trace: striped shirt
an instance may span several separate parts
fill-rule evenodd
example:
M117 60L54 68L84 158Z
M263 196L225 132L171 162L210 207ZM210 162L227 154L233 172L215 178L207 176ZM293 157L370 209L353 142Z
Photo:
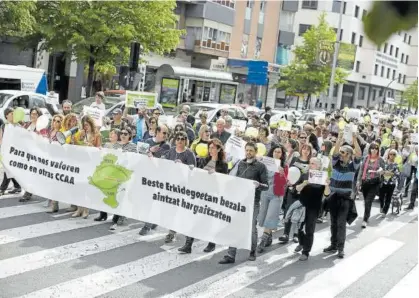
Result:
M332 163L333 167L331 176L330 181L330 188L331 192L334 192L347 197L350 198L352 190L352 186L354 182L355 173L358 169L360 165L361 159L355 157L354 160L345 165L344 166L340 160L340 154L334 154L332 158Z

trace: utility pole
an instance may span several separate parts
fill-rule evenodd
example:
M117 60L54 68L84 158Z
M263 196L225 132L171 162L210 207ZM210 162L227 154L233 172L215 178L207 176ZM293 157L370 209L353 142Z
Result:
M334 51L332 66L330 81L328 96L328 109L330 112L333 99L334 88L334 84L336 69L337 59L339 51L340 41L340 36L342 25L342 18L343 14L344 2L340 0L340 12L339 16L338 27L336 35L336 40L335 44ZM340 107L335 107L338 108Z

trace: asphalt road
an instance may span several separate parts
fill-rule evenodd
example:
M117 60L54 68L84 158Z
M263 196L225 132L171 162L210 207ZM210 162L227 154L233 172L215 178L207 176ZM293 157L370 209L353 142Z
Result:
M322 249L328 245L330 236L328 223L318 224L311 256L307 262L298 261L298 255L293 252L296 244L278 245L277 236L272 246L254 262L247 262L248 252L239 250L235 265L218 265L225 252L225 247L219 247L212 253L206 254L201 251L207 244L197 240L192 254L182 255L176 251L184 242L184 237L179 235L174 243L165 246L164 239L167 231L159 228L143 238L137 234L143 223L130 220L115 231L109 231L110 221L99 223L92 221L96 214L90 215L88 219L73 219L64 209L55 215L45 214L44 199L36 197L28 203L19 203L17 196L2 196L0 200L0 297L78 298L99 297L106 298L175 297L273 297L370 298L415 297L414 291L418 291L418 235L417 210L404 212L398 216L390 215L385 219L378 219L378 202L374 203L370 225L365 230L361 229L361 217L349 227L344 260L322 253ZM361 216L363 212L362 201L357 201L358 212ZM282 230L274 235L282 236Z

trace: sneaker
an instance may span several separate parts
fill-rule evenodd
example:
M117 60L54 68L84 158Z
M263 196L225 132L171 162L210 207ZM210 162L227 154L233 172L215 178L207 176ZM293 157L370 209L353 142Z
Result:
M334 246L330 245L330 246L324 249L323 252L326 253L335 253L337 252L337 248Z
M219 264L231 264L235 263L235 259L229 256L224 256L223 259L222 258L219 262Z
M280 237L279 238L279 243L281 244L285 244L289 242L289 238L288 235L284 235Z
M300 252L303 248L303 246L302 245L298 245L295 249L294 252L296 253Z
M175 237L175 235L171 233L170 233L166 235L165 239L165 243L169 243L173 242L173 241Z
M306 254L302 254L299 258L300 261L304 261L308 260L308 256Z
M207 247L203 250L203 251L207 253L211 252L215 250L215 244L213 243L208 243Z
M112 231L116 230L117 226L117 224L114 224L108 229Z
M186 254L190 254L192 251L191 245L186 243L185 244L185 245L179 248L178 249L179 252Z
M248 259L248 261L255 261L256 259L256 253L257 252L254 251L250 252Z
M9 194L16 194L21 193L22 189L21 191L21 188L16 188L12 189L12 190L7 193Z
M144 236L148 234L150 230L150 228L146 226L142 226L144 227L140 230L139 235Z
M343 259L345 255L343 250L339 250L338 254L338 258Z
M365 221L363 221L362 226L362 228L366 228L367 226L367 222Z

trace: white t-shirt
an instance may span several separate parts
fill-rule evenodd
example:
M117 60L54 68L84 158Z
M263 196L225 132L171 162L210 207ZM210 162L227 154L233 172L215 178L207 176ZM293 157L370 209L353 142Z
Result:
M95 102L93 102L90 107L95 108L102 110L105 110L106 108L104 104L102 103L98 104Z

